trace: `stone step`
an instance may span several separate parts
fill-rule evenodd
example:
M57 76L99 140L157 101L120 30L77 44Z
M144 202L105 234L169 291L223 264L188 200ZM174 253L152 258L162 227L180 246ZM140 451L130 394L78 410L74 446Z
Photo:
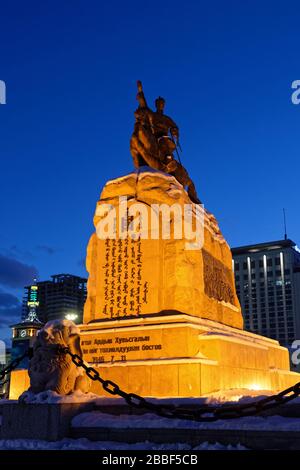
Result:
M107 441L133 443L143 442L147 441L157 443L185 443L194 447L205 442L214 443L218 442L224 445L235 445L240 444L252 450L300 450L300 431L268 431L231 429L203 429L199 430L186 428L182 429L140 428L134 428L80 427L72 427L69 436L75 439L80 438L85 438L92 441Z
M93 407L94 410L109 414L110 415L138 415L145 414L149 412L147 409L139 408L132 407L123 402L123 399L121 403L104 404L104 406L95 404ZM276 415L284 417L296 418L300 418L300 400L298 400L294 403L290 402L286 404L281 405L271 408L260 413L259 416L272 416ZM191 410L197 410L200 405L198 404L183 404L179 402L179 404L174 406L179 406ZM164 400L159 400L158 403L160 404L164 404ZM170 403L170 400L166 400L166 405ZM229 405L234 405L237 403L226 403ZM150 401L155 402L155 399ZM115 403L118 400L114 400Z
M58 440L64 437L85 438L98 441L141 442L148 441L160 443L185 442L193 446L207 441L225 444L241 444L252 449L277 449L300 450L300 405L299 400L268 411L256 418L239 419L213 423L196 423L183 420L162 418L150 414L141 409L132 408L119 399L108 405L96 405L92 402L84 403L38 404L22 404L15 402L9 402L0 406L0 439L13 439L24 438L31 439ZM184 404L189 408L197 408L200 404Z

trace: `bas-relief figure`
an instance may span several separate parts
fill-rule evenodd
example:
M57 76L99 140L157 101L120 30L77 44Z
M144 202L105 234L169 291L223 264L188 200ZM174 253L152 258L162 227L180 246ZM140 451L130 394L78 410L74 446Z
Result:
M139 105L135 113L135 124L133 133L130 143L130 148L135 167L138 168L146 165L174 176L187 190L190 199L195 203L201 203L198 198L194 184L187 172L180 162L176 161L173 154L177 149L179 138L179 130L177 124L168 116L164 114L165 101L163 97L158 97L155 101L156 111L151 110L148 106L142 87L142 83L138 80L137 84L138 88L137 98Z
M78 328L73 322L66 320L54 320L46 324L40 331L34 345L33 356L30 362L29 368L30 386L29 391L35 393L39 393L47 390L51 390L59 394L66 395L75 391L88 392L90 385L90 380L85 374L83 369L76 366L72 361L71 356L59 352L59 347L68 347L72 353L77 354L82 358L82 353L80 345L80 333Z

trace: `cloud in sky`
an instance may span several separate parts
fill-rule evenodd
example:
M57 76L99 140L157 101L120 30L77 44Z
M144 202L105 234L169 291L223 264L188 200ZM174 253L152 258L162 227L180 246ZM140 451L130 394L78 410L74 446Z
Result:
M0 290L0 311L4 308L11 308L19 305L20 304L19 299L15 296L9 293Z
M7 256L11 256L12 257L16 256L20 258L30 258L30 259L34 258L33 254L29 251L28 250L24 250L15 244L13 246L12 244L7 252Z
M0 284L13 288L22 288L26 285L32 282L33 278L37 277L38 272L36 266L26 264L19 261L11 257L5 256L0 253Z
M11 333L10 325L20 322L22 309L21 308L21 303L16 296L13 295L2 290L0 290L0 339L5 341L9 347L10 343Z
M56 248L51 247L47 245L37 245L36 248L37 250L42 251L50 255L52 255L58 251Z
M3 331L11 325L15 323L16 323L20 322L22 310L21 309L21 304L19 304L19 305L12 308L8 308L6 309L0 308L0 323L1 337L3 332L7 337L7 332Z

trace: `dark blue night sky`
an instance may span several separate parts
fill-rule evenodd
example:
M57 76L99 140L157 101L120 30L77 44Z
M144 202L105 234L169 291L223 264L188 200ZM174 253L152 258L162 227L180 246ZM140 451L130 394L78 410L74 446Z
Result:
M299 242L299 141L300 107L291 103L291 83L300 77L299 54L299 3L291 1L163 1L63 1L41 2L29 1L0 2L0 77L7 85L7 105L0 105L1 209L0 255L0 324L4 336L8 335L6 326L18 319L23 286L37 273L40 280L61 272L86 275L83 263L87 242L93 229L92 220L95 205L105 181L131 171L133 166L129 149L129 140L133 128L137 79L141 78L149 105L159 94L167 99L166 111L179 125L183 150L182 159L195 181L200 198L216 216L223 232L231 246L283 238L282 208L286 207L289 237Z

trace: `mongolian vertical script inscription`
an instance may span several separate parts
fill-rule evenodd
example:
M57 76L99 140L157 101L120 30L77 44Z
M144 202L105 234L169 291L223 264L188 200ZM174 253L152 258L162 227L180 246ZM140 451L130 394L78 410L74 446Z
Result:
M143 275L141 239L134 240L128 237L124 239L105 239L104 262L102 266L104 293L104 303L102 313L109 318L129 316L136 316L141 314L142 304L147 304L148 300L149 283Z

